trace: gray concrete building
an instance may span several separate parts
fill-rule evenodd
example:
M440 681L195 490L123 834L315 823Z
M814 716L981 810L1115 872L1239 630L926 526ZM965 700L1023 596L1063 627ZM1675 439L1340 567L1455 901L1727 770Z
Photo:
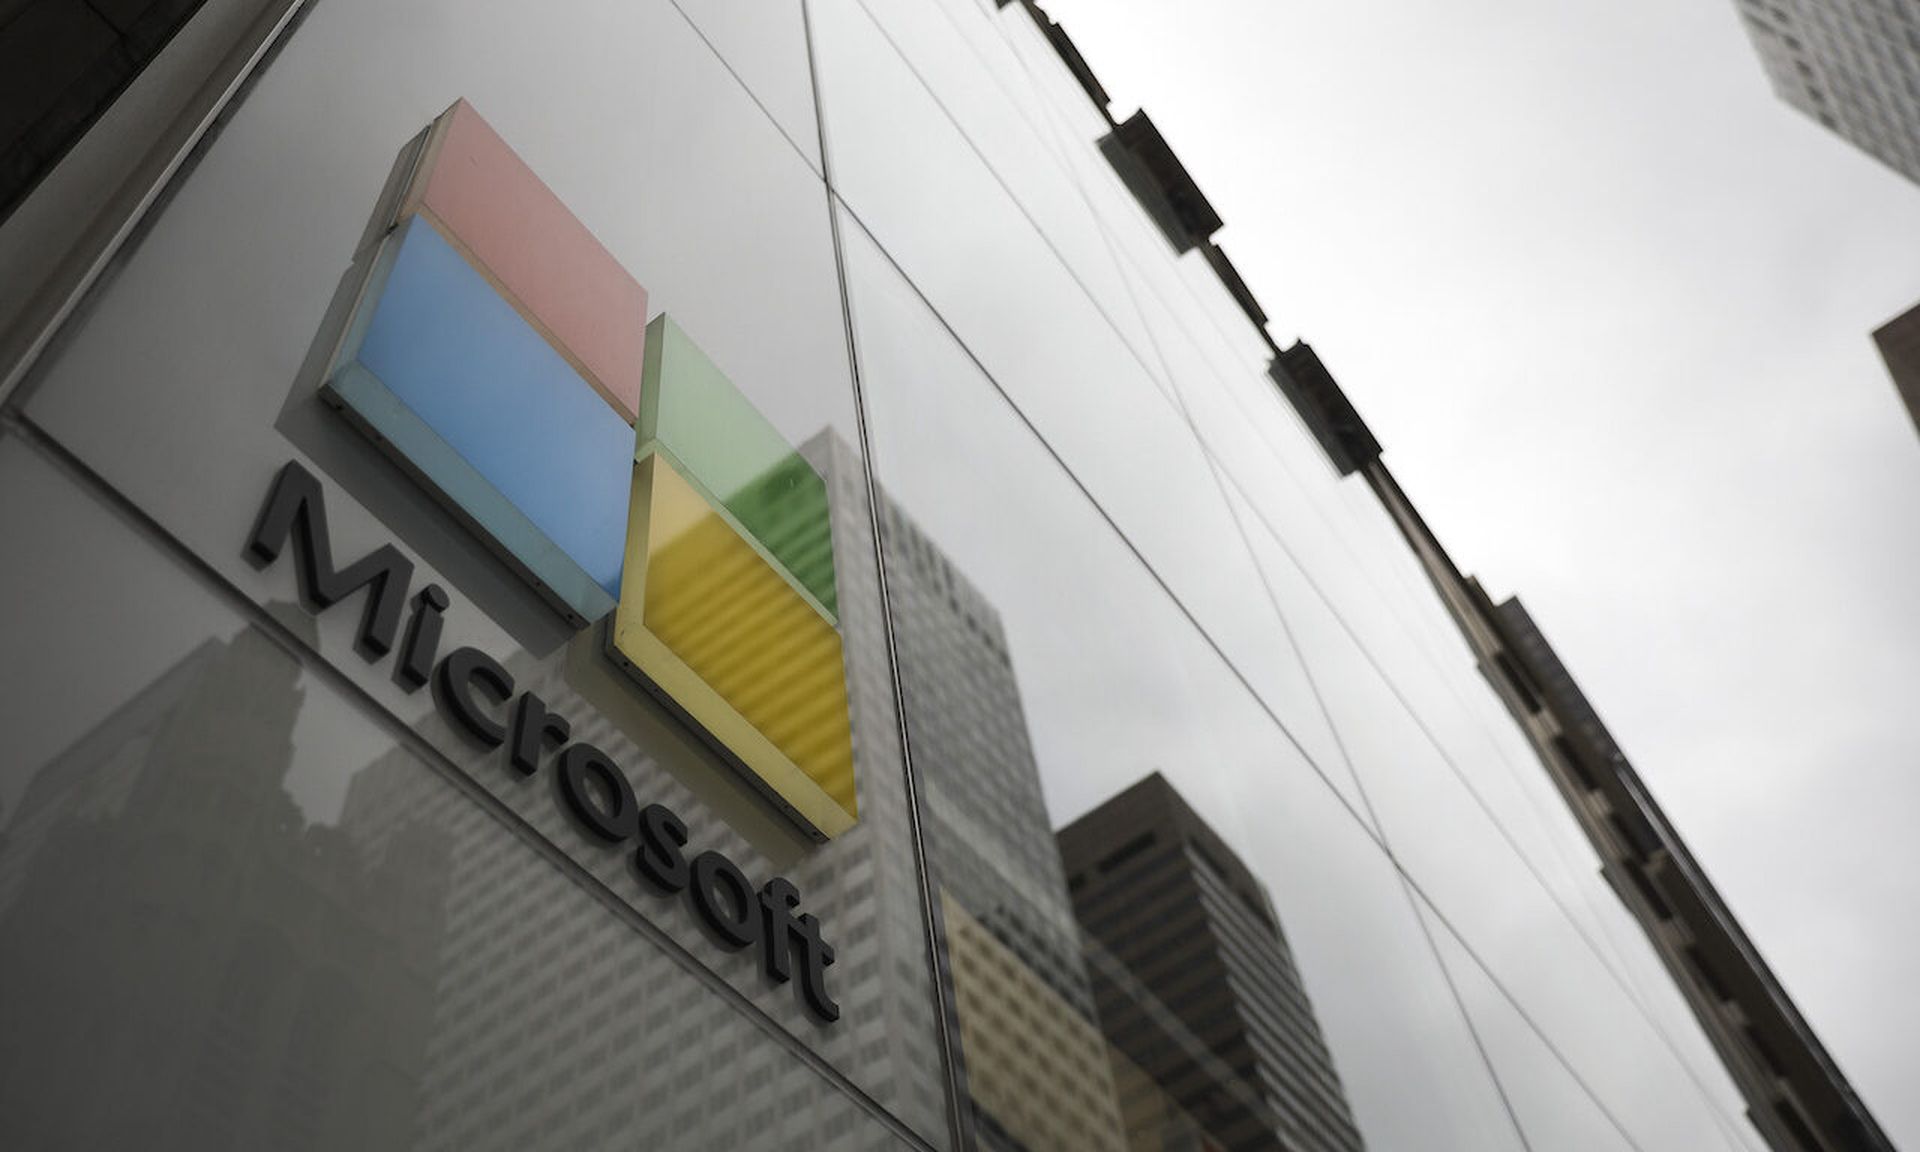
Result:
M1779 1148L1823 1152L1890 1152L1893 1147L1739 923L1581 689L1518 599L1509 597L1489 614L1502 649L1495 666L1522 723L1537 728L1552 751L1545 757L1578 820L1603 858L1602 874L1645 929L1728 1067L1748 1095L1750 1120Z
M937 889L956 994L955 1010L976 1138L985 1149L1113 1148L1121 1138L1117 1100L1093 1018L1093 998L1003 625L996 608L896 501L880 492L879 522L905 719L915 736L915 764L922 791L922 818L929 875ZM830 479L858 476L856 460L837 439L810 452Z
M1911 180L1920 182L1920 4L1912 0L1736 0L1742 22L1762 61L1775 92L1781 99Z
M1287 351L1276 364L1275 379L1303 413L1327 455L1344 474L1361 473L1394 520L1479 661L1480 671L1529 741L1598 859L1600 875L1641 928L1747 1103L1747 1119L1776 1152L1890 1152L1892 1144L1724 901L1573 677L1516 597L1496 605L1475 578L1462 573L1386 467L1379 445L1318 356L1303 344Z
M1288 943L1263 884L1157 772L1060 830L1058 838L1078 916L1091 950L1109 959L1094 966L1100 1021L1114 1047L1160 1085L1223 1149L1304 1152L1357 1152L1363 1145ZM1199 1058L1185 1050L1194 1036L1206 1047Z

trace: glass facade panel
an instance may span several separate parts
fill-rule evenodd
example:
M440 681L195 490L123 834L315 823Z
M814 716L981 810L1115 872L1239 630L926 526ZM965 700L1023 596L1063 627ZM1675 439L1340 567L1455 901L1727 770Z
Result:
M1100 147L1113 130L1036 9L981 0L581 0L564 8L327 0L291 25L0 413L1 663L0 985L33 993L0 1000L0 1142L9 1146L1104 1149L1758 1148L1737 1093L1567 805L1369 476L1342 478L1267 372L1276 349L1199 250L1180 254ZM427 127L464 107L492 138Z
M1073 817L1149 772L1165 775L1244 851L1267 882L1361 1130L1388 1147L1422 1133L1432 1146L1508 1147L1512 1136L1395 875L1355 817L1146 570L1137 556L861 231L845 229L851 299L873 435L890 595L912 756L925 793L929 867L945 901L1025 961L1017 980L1049 980L1069 1004L1119 962L1094 941L1079 979L1048 950L1050 928L1071 901L1052 860L1019 860L1005 844L1047 813L1006 808L1011 799ZM962 1036L984 1034L965 1059L968 1079L1015 1080L999 1063L1020 1035L996 1045L986 1022L969 1029L968 1003L991 1000L977 991L961 998ZM1048 1114L1069 1078L1058 1072L1005 1099L974 1097L989 1127L1003 1112ZM1257 1079L1239 1072L1223 1076L1219 1092L1266 1092ZM1025 1014L973 1009L1015 1031ZM956 984L969 976L960 954L953 955ZM1208 1075L1196 1053L1193 1076ZM1123 1096L1123 1116L1139 1106Z
M952 331L1025 423L1031 426L1203 628L1205 637L1228 653L1236 672L1276 699L1291 674L1284 639L1263 597L1259 577L1204 456L1179 411L975 154L971 153L881 32L855 4L826 4L815 10L820 64L836 81L823 84L823 108L839 190L851 212Z

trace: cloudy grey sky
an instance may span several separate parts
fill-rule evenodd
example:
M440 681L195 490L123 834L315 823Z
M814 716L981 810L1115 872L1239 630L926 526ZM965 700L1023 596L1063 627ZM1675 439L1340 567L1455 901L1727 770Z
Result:
M1274 318L1274 335L1312 341L1386 445L1389 462L1457 558L1498 596L1518 592L1561 651L1782 978L1896 1141L1920 1142L1920 989L1920 838L1911 833L1920 776L1920 444L1868 339L1871 329L1920 299L1920 190L1774 99L1729 0L1588 0L1357 4L1326 0L1047 0L1115 97L1116 115L1146 106L1228 222L1220 238Z

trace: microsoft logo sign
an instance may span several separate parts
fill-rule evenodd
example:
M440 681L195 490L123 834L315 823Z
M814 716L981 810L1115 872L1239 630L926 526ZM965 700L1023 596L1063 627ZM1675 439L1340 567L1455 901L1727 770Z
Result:
M647 293L464 100L406 146L355 259L358 287L320 393L516 570L577 630L604 625L611 660L699 732L707 743L806 832L824 841L854 826L857 804L827 489L822 478L667 315L646 323ZM840 1015L824 981L835 954L793 883L777 875L758 887L723 853L690 849L688 825L663 804L642 804L624 772L496 659L468 645L441 650L450 596L437 583L413 590L413 564L391 543L336 566L320 482L296 461L276 475L245 544L245 558L263 570L291 549L302 602L316 614L358 594L365 599L355 647L369 663L393 656L393 680L409 693L429 685L439 714L478 744L499 750L520 779L550 773L561 809L588 838L631 854L632 870L658 891L683 895L723 949L758 948L768 978L794 984L814 1015L829 1022Z
M612 617L608 646L616 663L693 725L772 802L815 838L832 838L853 825L857 809L827 492L821 477L666 314L646 323L647 293L464 100L404 149L379 217L393 222L361 245L365 279L322 392L518 571L578 628Z

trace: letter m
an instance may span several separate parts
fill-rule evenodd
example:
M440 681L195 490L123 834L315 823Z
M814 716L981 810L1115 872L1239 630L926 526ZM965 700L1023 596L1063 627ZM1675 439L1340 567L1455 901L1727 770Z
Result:
M263 569L276 560L289 539L293 541L299 591L309 610L316 614L365 587L367 599L355 648L369 662L389 652L399 627L413 566L392 544L385 544L342 569L334 569L322 490L316 479L297 462L287 462L278 473L248 539L244 555L255 568Z

